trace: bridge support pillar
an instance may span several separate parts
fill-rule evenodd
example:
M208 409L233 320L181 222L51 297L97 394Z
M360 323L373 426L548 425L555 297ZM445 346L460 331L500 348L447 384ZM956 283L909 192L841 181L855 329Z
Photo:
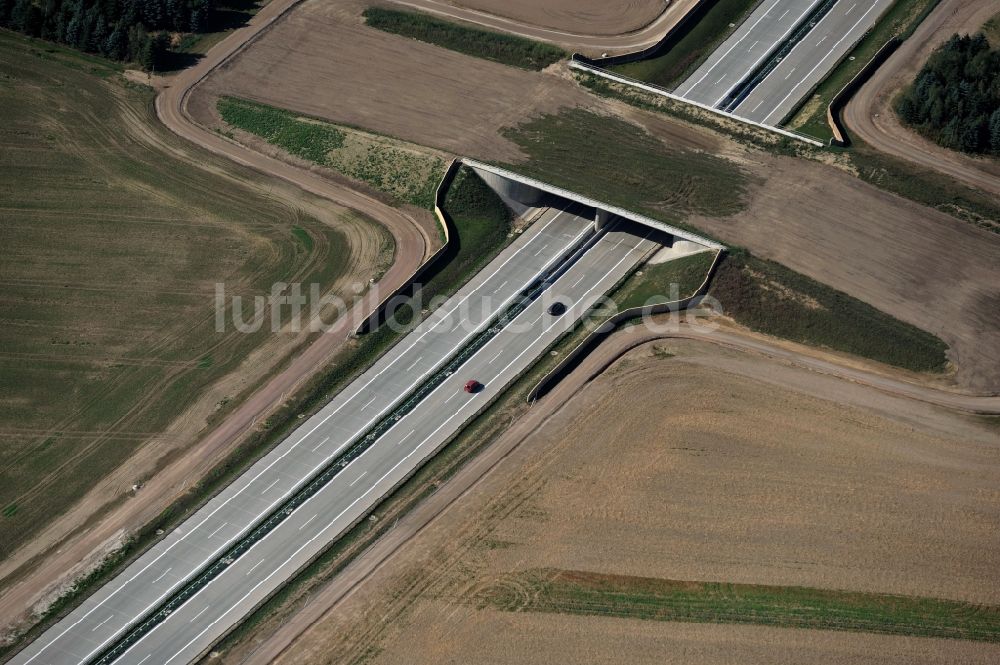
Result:
M605 228L610 221L611 215L609 212L597 207L595 215L595 231L599 232Z

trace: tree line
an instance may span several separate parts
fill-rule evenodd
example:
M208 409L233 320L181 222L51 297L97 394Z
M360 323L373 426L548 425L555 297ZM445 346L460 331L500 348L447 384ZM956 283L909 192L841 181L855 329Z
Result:
M0 26L32 36L65 44L82 51L99 54L110 59L138 63L149 71L161 65L170 45L169 32L201 32L207 28L214 0L0 0Z
M898 99L896 109L901 119L921 133L945 147L969 153L1000 155L1000 50L992 50L986 36L981 33L971 36L955 36L933 53L912 84Z

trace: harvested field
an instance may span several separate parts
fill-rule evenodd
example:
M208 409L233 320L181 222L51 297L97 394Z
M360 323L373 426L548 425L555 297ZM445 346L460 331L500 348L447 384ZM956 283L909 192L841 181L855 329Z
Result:
M174 150L191 150L154 122L151 90L128 83L106 63L6 33L0 35L0 98L7 122L0 136L0 243L4 248L0 376L0 481L2 577L5 585L17 579L17 566L52 548L102 510L129 497L130 488L188 449L206 425L218 421L238 398L264 380L309 340L306 334L238 333L231 324L223 334L215 328L215 284L224 283L230 294L267 294L275 281L298 281L346 296L348 287L373 276L391 257L391 239L377 225L349 211L299 196L300 207L284 205L281 185L270 196L258 176L191 151L205 171L175 157ZM72 508L76 518L63 525L64 512ZM43 529L45 534L18 550Z
M510 160L522 156L516 146L499 135L500 128L516 124L525 116L585 104L588 96L567 81L548 74L539 75L460 54L365 26L361 14L366 4L360 2L328 3L309 0L286 17L246 52L214 74L190 104L199 121L211 123L215 119L214 96L233 95L349 125L353 125L456 154L488 155Z
M427 654L424 664L475 662L479 665L550 665L554 663L600 664L626 662L637 665L673 665L681 662L702 665L824 663L828 664L989 665L1000 655L995 645L879 635L747 626L672 623L658 624L636 620L612 620L590 617L575 617L553 614L527 614L462 610L452 616L453 607L430 601L418 617L406 643L395 642L371 662L388 665L408 665L414 653Z
M454 5L512 19L525 24L549 28L560 31L590 35L619 35L641 29L651 23L662 14L666 3L660 0L547 0L541 3L537 0L453 0Z
M673 653L677 662L801 662L803 652L833 663L990 662L1000 655L997 644L754 626L723 626L482 609L476 598L498 587L531 605L531 588L518 582L524 572L542 568L672 579L786 586L946 599L996 606L1000 593L994 572L1000 561L1000 539L994 527L1000 516L1000 458L996 426L829 377L700 342L671 340L633 350L533 431L507 434L528 438L460 501L454 504L334 610L307 630L280 663L370 662L399 664L419 651L422 662L663 662L663 653Z

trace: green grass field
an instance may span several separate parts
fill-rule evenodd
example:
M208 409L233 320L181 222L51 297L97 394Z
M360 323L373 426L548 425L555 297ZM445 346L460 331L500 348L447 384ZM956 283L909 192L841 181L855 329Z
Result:
M576 109L534 119L505 132L505 136L522 148L529 158L526 162L505 166L511 170L672 223L681 223L690 214L733 215L744 207L749 177L731 161L711 155L666 145L637 126L616 118L600 116L584 110Z
M504 583L484 590L476 599L480 606L510 611L543 612L663 621L759 625L999 642L1000 638L1000 608L940 599L807 588L683 581L571 571L542 569L527 571Z
M818 86L786 123L788 127L828 142L833 136L827 120L826 114L830 103L837 94L873 57L892 37L905 38L941 0L897 0L876 25L855 47L850 53Z
M618 288L612 296L618 306L622 310L675 301L692 296L704 282L715 259L716 252L702 252L658 264L646 264Z
M4 285L0 313L0 557L24 543L142 446L157 445L156 437L212 384L233 371L271 335L267 329L255 334L215 333L214 284L222 281L231 292L267 293L275 281L300 281L328 287L345 274L350 249L341 230L276 203L249 185L256 176L242 171L239 180L209 174L176 159L159 142L191 149L159 126L152 108L152 91L126 83L113 65L51 45L0 31L0 103L5 121L0 129L0 278ZM337 225L364 225L388 239L383 230L350 214L336 220Z
M366 24L377 29L415 39L465 54L528 70L541 70L568 56L559 48L549 44L439 19L426 14L375 7L369 7L364 12Z
M432 151L388 137L348 127L338 126L319 119L302 116L289 111L238 98L222 97L217 104L221 117L229 125L257 136L297 157L328 167L388 195L398 203L407 203L428 209L433 207L434 194L445 170L443 158Z
M846 294L808 278L776 263L752 257L741 250L726 255L713 280L709 294L719 300L726 314L753 330L814 346L832 349L915 371L938 372L945 368L947 346L935 336L900 321Z
M701 15L688 24L687 29L678 33L663 45L660 55L636 62L610 67L611 71L671 90L679 84L741 24L745 18L758 4L758 0L717 0L713 3L707 3L704 9L695 10Z

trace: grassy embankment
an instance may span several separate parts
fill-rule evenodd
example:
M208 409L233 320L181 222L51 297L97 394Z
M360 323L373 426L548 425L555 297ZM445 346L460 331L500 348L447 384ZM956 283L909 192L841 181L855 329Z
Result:
M833 136L827 120L827 110L831 101L850 80L854 78L860 71L888 41L894 37L905 39L941 0L897 0L876 25L817 87L810 96L806 98L785 124L789 127L828 142Z
M746 176L730 162L717 157L667 147L632 124L579 111L532 120L506 133L530 157L529 161L508 168L681 226L687 214L733 215L742 208L748 184ZM773 262L756 259L744 250L735 249L725 260L713 282L711 294L721 302L728 315L752 329L795 341L837 350L916 371L941 371L946 363L944 342L848 296ZM653 282L660 270L668 280L678 276L671 271L697 266L698 259L690 259L690 264L651 266L637 292L641 296L651 292L669 296L669 282ZM593 163L621 165L614 169L593 169Z
M696 10L700 15L689 22L686 29L677 33L662 45L659 55L641 61L610 67L611 71L671 90L679 84L739 26L756 5L759 0L719 0L705 4L703 8Z
M671 302L689 297L703 284L714 261L716 253L712 252L702 252L657 264L647 264L628 278L611 296L620 310L623 310Z
M391 197L396 203L406 203L428 209L433 208L434 193L445 170L445 163L441 154L392 138L299 115L289 111L238 98L224 97L219 99L217 106L223 120L231 126L257 136L297 157L329 168L361 182Z
M855 298L795 272L777 263L760 259L742 251L736 251L726 256L715 275L709 293L721 303L726 314L752 330L810 345L848 353L917 372L941 372L946 366L946 345L937 337L896 319Z
M528 70L541 70L568 56L563 50L550 44L443 20L421 13L369 7L364 12L366 24L377 29L415 39L465 54Z
M682 581L545 569L520 573L515 583L505 583L483 590L475 600L482 606L508 611L556 613L663 621L758 625L1000 642L1000 607L929 598L793 587Z
M214 330L214 283L225 283L230 293L268 293L273 282L290 280L318 284L325 290L342 276L350 248L338 227L369 224L352 215L331 219L332 226L270 201L262 190L196 169L144 138L149 131L170 145L174 136L160 129L152 109L152 91L126 83L112 63L3 31L0 35L0 101L5 121L0 136L0 200L4 201L0 240L5 252L0 273L5 284L0 337L0 521L0 558L15 550L81 498L97 481L145 446L170 444L156 438L214 384L234 371L256 348L273 339L267 326L253 334ZM226 413L225 403L219 402L214 418ZM383 237L381 229L371 224L371 233ZM275 347L283 357L294 349Z

